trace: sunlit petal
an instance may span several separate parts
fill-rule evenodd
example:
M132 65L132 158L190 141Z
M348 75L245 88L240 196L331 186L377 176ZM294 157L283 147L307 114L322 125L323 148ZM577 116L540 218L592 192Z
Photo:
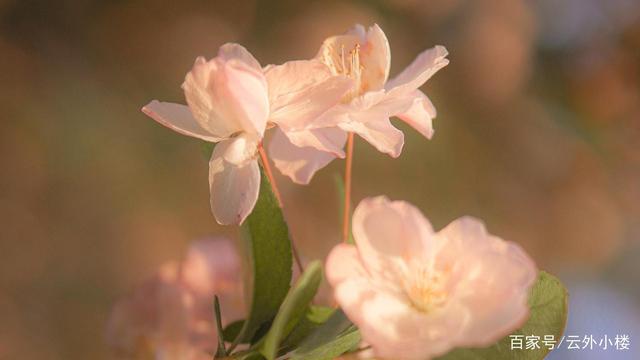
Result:
M433 124L433 120L436 116L436 110L429 98L420 90L417 90L410 95L413 99L412 104L407 111L396 115L397 117L404 121L428 139L431 139L434 133Z
M308 184L316 172L330 163L337 156L328 152L318 150L312 147L300 147L293 144L281 130L276 130L269 146L269 154L275 165L282 174L289 177L294 182L300 184Z
M143 107L142 111L147 115L163 125L181 134L201 139L210 142L216 142L222 140L215 136L206 129L201 126L199 122L195 120L188 106L184 105L154 100Z
M241 165L235 165L223 159L227 149L230 145L230 141L223 141L217 145L213 152L209 165L209 177L211 209L218 223L225 225L234 225L241 224L253 209L258 197L260 181L260 171L257 161L253 160Z
M439 70L448 64L449 60L445 57L449 54L445 47L441 46L436 46L418 55L412 63L398 75L386 83L385 88L388 92L394 96L401 96L409 94L421 86Z

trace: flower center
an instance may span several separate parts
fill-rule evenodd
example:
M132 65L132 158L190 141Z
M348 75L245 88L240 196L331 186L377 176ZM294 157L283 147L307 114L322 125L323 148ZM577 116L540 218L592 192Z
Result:
M446 276L441 272L424 268L420 268L411 277L407 279L404 285L406 293L412 305L421 312L427 313L441 306L446 302L448 295L446 288Z
M354 80L355 82L353 89L343 98L343 102L347 102L363 93L362 84L362 73L363 67L360 62L360 44L356 43L351 50L346 50L344 45L341 45L339 50L334 45L329 52L329 54L325 54L324 61L335 75L344 75Z

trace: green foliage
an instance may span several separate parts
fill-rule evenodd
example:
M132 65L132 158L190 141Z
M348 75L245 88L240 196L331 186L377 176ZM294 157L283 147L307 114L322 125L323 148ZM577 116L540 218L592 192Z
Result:
M218 336L218 346L215 357L223 357L227 355L224 340L222 325L220 306L219 299L217 295L214 298L214 309L216 325L218 334L221 334L221 336Z
M277 315L274 320L260 347L260 352L269 360L275 359L277 355L282 341L293 329L304 315L310 303L315 295L322 280L322 267L319 261L315 261L308 265L306 269L284 300Z
M223 329L222 333L225 340L226 341L232 341L237 338L241 331L245 321L243 320L238 320L229 324Z
M307 307L304 315L300 321L285 340L282 346L286 348L291 349L298 345L303 340L320 326L327 321L336 310L335 308L311 305Z
M291 357L291 359L300 360L330 360L347 352L355 350L361 341L361 337L359 332L354 327L353 330L340 335L328 342L324 343L317 347L305 352L294 353Z
M233 359L242 360L262 360L265 358L259 352L253 351L250 351L246 352L240 353L232 357Z
M245 253L245 259L248 259L249 277L245 282L248 296L247 302L249 306L248 316L233 344L248 342L263 324L272 320L275 316L290 287L290 281L292 274L292 254L288 231L283 215L266 176L262 173L260 194L253 211L241 226L241 231Z
M214 149L216 145L216 143L203 141L201 143L201 149L203 157L204 157L208 162L211 157Z
M299 347L291 353L291 359L300 360L324 360L332 359L348 351L355 349L358 345L361 339L359 332L347 318L341 310L336 310L327 321L308 336L305 340L301 342Z
M557 341L562 334L566 323L568 308L567 302L568 298L567 291L558 279L548 273L541 271L536 282L533 287L529 299L529 304L531 311L530 317L523 327L516 331L511 335L536 335L543 339L544 335L554 335ZM541 348L532 350L520 349L511 350L511 338L507 336L492 346L480 349L456 349L444 356L438 358L438 360L488 360L505 359L528 360L542 360L550 350L541 344Z

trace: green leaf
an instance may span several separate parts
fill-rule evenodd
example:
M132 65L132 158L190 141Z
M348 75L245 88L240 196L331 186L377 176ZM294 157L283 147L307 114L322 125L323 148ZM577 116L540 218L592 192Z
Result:
M307 308L303 317L283 343L283 347L291 349L295 347L310 334L327 321L336 310L335 308L322 306L310 305Z
M355 327L348 319L341 310L336 310L326 322L319 327L304 340L297 349L291 353L291 359L300 360L315 360L332 359L342 354L355 348L359 343L361 338L359 332Z
M211 157L214 149L216 145L216 143L204 141L202 141L201 144L201 149L203 157L204 157L208 162Z
M229 341L237 338L241 331L245 321L243 320L238 320L229 324L224 328L222 332L223 336L226 341Z
M269 360L275 359L282 341L298 323L303 316L309 304L315 295L322 280L322 267L320 261L315 261L310 263L295 285L288 294L281 306L279 311L274 320L260 347L260 352Z
M233 322L224 328L223 332L225 339L236 339L240 333L244 325L245 320L238 320ZM265 322L256 330L252 338L244 340L238 343L247 344L253 344L259 341L268 331L270 327L271 323L269 322Z
M253 211L240 227L243 241L243 248L246 253L244 259L248 260L249 278L245 280L247 299L249 306L248 316L236 338L230 348L231 350L239 343L248 342L263 324L272 320L275 316L290 287L290 282L292 274L292 256L287 225L277 201L272 191L268 178L261 172L262 177L259 197Z
M315 305L310 305L305 314L305 319L308 321L319 325L325 322L335 313L336 309L332 307Z
M568 297L567 291L558 279L548 273L541 271L536 282L533 287L529 299L529 304L531 311L530 317L523 327L510 335L538 335L542 341L545 335L554 335L554 339L558 342L563 332L567 318L568 307L567 303ZM511 337L507 336L488 348L476 349L456 349L441 357L437 360L488 360L505 359L528 360L543 360L550 350L540 342L540 349L529 350L511 349Z
M244 360L264 360L264 359L263 355L256 351L250 350L251 351L246 351L240 352L231 356L231 359Z
M224 337L222 327L221 315L219 299L216 294L214 297L214 310L216 323L217 331L220 336L218 336L218 347L214 358L218 358L227 356Z
M360 332L354 328L354 329L338 336L331 341L324 343L317 347L303 353L299 352L294 352L291 357L292 360L330 360L347 352L355 350L359 344L361 340Z

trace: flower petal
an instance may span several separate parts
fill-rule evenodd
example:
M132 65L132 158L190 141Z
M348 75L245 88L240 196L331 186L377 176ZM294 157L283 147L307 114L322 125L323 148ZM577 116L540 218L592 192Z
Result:
M351 50L365 40L358 34L348 34L329 37L324 40L315 58L328 66L335 75L348 73L348 68L351 63L349 56Z
M329 164L337 156L328 152L318 150L312 147L299 147L293 144L283 133L280 129L277 129L273 137L269 146L269 150L270 156L276 166L282 174L287 176L296 183L305 185L310 182L315 172Z
M182 264L180 273L181 279L188 288L195 293L209 296L217 292L221 293L226 293L230 289L234 288L241 283L240 266L240 258L236 249L230 240L222 237L206 239L194 242L190 245L184 260ZM224 313L227 314L227 308Z
M225 161L238 166L243 165L255 159L257 149L260 139L248 134L244 133L240 135L232 138L228 140L228 145L223 155Z
M235 247L229 239L219 237L200 240L191 244L180 269L180 281L192 295L190 342L202 350L214 350L216 346L216 332L214 320L211 315L211 299L217 294L223 311L222 316L223 325L242 318L245 312L241 271L241 260Z
M209 165L209 180L211 201L211 209L218 223L224 225L234 225L241 224L253 209L258 197L260 181L260 174L257 161L250 161L242 166L235 165L226 161L223 156L230 144L229 141L223 141L216 146L213 152Z
M355 122L366 122L375 119L382 119L397 115L408 111L414 102L414 98L407 96L396 97L387 95L383 89L377 91L369 91L360 96L354 98L349 103L339 104L333 107L316 119L310 128L317 128L334 127L344 123Z
M152 118L161 124L181 134L201 139L205 141L212 142L220 141L220 139L201 126L195 119L191 113L189 107L185 105L166 102L161 102L154 100L142 108L142 111L148 116Z
M360 113L350 114L350 118L354 121L339 124L339 127L345 131L357 133L359 135L372 145L379 151L387 154L395 158L401 154L404 143L404 136L402 132L393 126L387 117L372 119L365 119L366 112Z
M434 74L440 69L447 65L450 61L445 57L449 54L444 46L436 46L427 50L422 53L404 70L397 76L386 83L385 88L391 96L401 96L409 94L421 86Z
M318 59L329 66L336 73L346 74L357 72L361 72L360 80L360 93L382 89L388 77L390 65L390 50L388 41L384 33L376 23L366 31L362 25L358 24L345 34L328 38L324 41L316 57ZM351 57L357 45L359 54L356 64L359 64L359 69L350 69L354 63Z
M529 314L527 302L530 289L536 278L538 271L533 261L519 246L488 234L482 222L470 217L464 217L453 222L437 234L442 238L442 245L437 256L439 265L451 268L451 275L456 284L452 291L453 299L469 310L471 317L460 337L457 341L459 346L487 346L507 335L525 322Z
M428 139L431 139L434 133L432 120L436 117L436 110L429 98L420 90L416 90L411 96L413 98L413 102L410 108L405 112L397 115L400 119L404 121Z
M248 65L257 71L261 71L262 69L260 64L250 52L245 48L241 45L234 43L226 43L219 48L218 52L218 56L226 61L234 60L238 60Z
M348 135L341 129L337 127L329 127L327 128L323 128L298 131L283 131L283 133L293 145L303 148L308 147L324 152L330 153L335 157L344 158L345 156L343 149Z
M226 95L221 98L228 101L243 130L251 134L261 137L265 131L267 119L269 115L269 109L268 88L266 80L262 72L250 67L243 62L229 61L224 64L224 77L226 83L221 84L220 93Z
M362 200L355 210L352 219L352 225L353 235L366 268L373 274L379 274L384 278L392 278L400 274L393 275L388 272L395 270L404 270L397 268L397 264L406 262L413 258L426 259L432 254L435 245L432 240L433 236L433 230L430 223L416 207L404 201L391 201L383 196Z
M215 93L213 83L221 81L219 76L215 76L219 72L219 64L216 60L207 61L202 57L198 57L195 61L192 69L186 76L182 87L185 93L185 97L193 116L200 126L205 129L218 138L228 138L234 133L241 130L241 126L235 120L235 118L229 115L224 102L221 101L220 96Z
M197 58L192 71L188 73L182 86L185 92L185 97L193 115L200 125L219 138L227 138L238 132L247 132L261 137L265 128L269 110L266 80L261 71L255 69L251 66L237 59L226 61L220 57L207 62L203 57Z
M353 81L345 76L334 76L326 65L316 60L309 61L291 61L281 65L266 67L265 74L269 87L269 94L271 110L270 121L288 129L303 129L312 125L315 119L334 105L338 104L341 99L353 86Z
M425 314L417 310L401 296L380 288L375 282L368 281L364 278L352 276L334 285L334 297L349 319L358 326L364 341L371 344L377 357L395 359L420 360L443 354L452 348L451 337L457 337L467 317L466 309L456 308L450 308L439 313ZM342 261L346 267L349 258L345 257ZM331 266L328 262L327 269Z
M354 245L346 244L337 244L331 251L327 257L326 264L326 272L327 280L332 286L337 285L344 281L351 279L358 278L364 279L369 278L369 274L363 265L357 249Z
M389 74L391 58L390 47L386 36L380 27L376 23L368 29L366 36L366 40L361 48L360 59L363 69L362 80L363 82L362 87L365 91L378 90L383 88L388 78Z

